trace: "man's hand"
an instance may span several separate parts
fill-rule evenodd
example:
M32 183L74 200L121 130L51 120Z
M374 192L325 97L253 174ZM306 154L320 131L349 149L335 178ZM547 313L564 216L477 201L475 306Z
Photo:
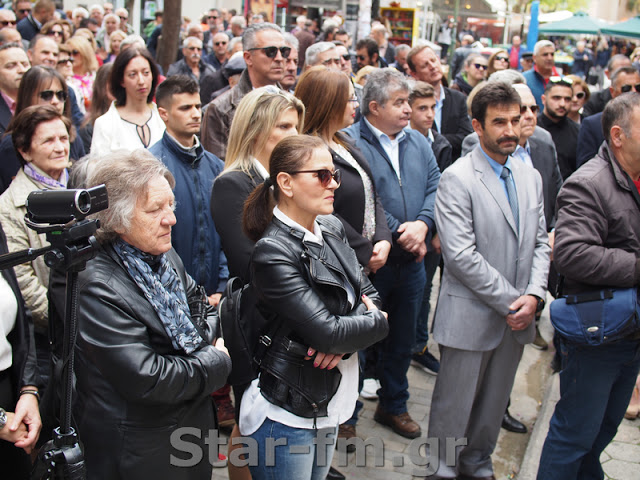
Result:
M209 296L208 297L208 301L211 306L218 306L222 296L222 293L215 293Z
M427 247L425 243L422 243L417 252L414 253L415 257L415 261L416 263L420 263L424 258L427 252Z
M28 437L28 431L26 425L23 423L18 423L16 428L12 430L11 427L14 423L15 417L15 413L11 412L6 412L7 422L5 426L0 430L0 439L14 444L19 441L25 441Z
M383 240L374 244L372 253L371 257L367 266L372 273L374 273L378 270L385 265L391 248L391 244L387 240Z
M438 233L435 233L432 238L431 243L432 246L436 254L441 254L441 244Z
M214 343L214 347L229 356L229 353L224 343L224 342L223 338L217 338Z
M417 254L420 248L420 245L425 243L426 236L428 232L428 225L420 220L410 222L406 222L400 225L397 231L400 235L397 241L400 246L405 250L411 253Z
M37 399L34 395L28 394L21 395L16 405L15 414L12 422L6 422L10 427L10 432L17 432L23 428L28 430L27 435L22 437L14 443L16 447L24 449L30 455L38 439L42 426Z
M548 241L551 248L550 259L550 261L553 261L553 251L555 239L555 230L554 230L548 233Z
M506 318L507 324L511 327L513 331L518 331L526 329L534 319L538 303L537 299L531 295L523 295L514 301L509 307L510 311L515 311L515 313L509 314Z

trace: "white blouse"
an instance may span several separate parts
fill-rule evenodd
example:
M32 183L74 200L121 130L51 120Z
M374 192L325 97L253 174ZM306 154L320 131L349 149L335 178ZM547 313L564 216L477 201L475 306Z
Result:
M122 119L117 110L114 101L109 110L95 121L91 146L91 155L101 155L110 153L117 150L123 150L131 151L142 148L148 148L161 140L165 130L165 125L160 117L155 103L148 104L151 109L151 115L145 125L149 127L150 137L148 145L144 145L141 135L142 128L135 124Z

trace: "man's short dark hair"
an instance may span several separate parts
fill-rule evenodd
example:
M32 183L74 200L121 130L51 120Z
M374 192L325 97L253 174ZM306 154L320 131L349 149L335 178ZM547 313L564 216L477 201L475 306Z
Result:
M611 76L611 85L615 88L617 84L618 79L621 74L632 75L639 73L634 66L624 66L615 70Z
M356 50L363 49L361 48L366 48L369 58L373 60L373 55L376 54L379 58L379 48L377 42L373 39L368 37L358 40L356 46Z
M411 106L416 99L427 98L431 98L435 97L435 91L434 87L430 84L421 81L417 81L413 87L409 97L409 102Z
M174 95L186 93L191 94L195 94L199 93L199 83L193 78L186 75L173 75L167 78L156 88L156 101L157 105L163 108L168 109L170 106Z
M347 36L351 37L350 33L347 30L343 29L339 29L336 33L336 35L349 35Z
M605 139L609 144L611 140L611 128L618 125L623 131L627 137L631 136L631 123L633 111L640 106L640 94L634 92L630 92L621 95L608 102L603 112L602 119L602 126Z
M41 39L46 38L51 38L46 35L42 34L37 34L37 35L33 37L30 41L28 46L28 50L33 52L34 51L37 44Z
M472 118L478 120L484 129L485 124L486 112L489 106L508 106L516 104L521 105L520 96L512 86L502 82L495 82L487 84L478 91L472 102L471 108Z

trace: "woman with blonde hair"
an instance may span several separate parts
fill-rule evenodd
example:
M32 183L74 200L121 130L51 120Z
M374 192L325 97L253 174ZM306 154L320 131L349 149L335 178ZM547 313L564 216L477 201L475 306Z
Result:
M276 144L285 137L295 135L302 130L305 111L303 103L293 96L275 87L263 87L254 90L245 96L240 103L231 125L224 170L214 182L211 201L211 213L221 239L223 250L226 254L230 277L240 277L244 283L249 279L248 271L251 255L255 242L247 237L242 228L242 215L244 203L252 191L269 176L269 158ZM233 390L236 401L236 420L238 419L240 399L251 378L245 380L234 380ZM229 462L229 477L234 480L251 478L247 469L235 467ZM232 431L231 438L239 436L237 425Z
M108 48L107 49L108 55L104 61L104 63L109 63L114 61L117 56L120 52L121 43L127 36L127 34L121 30L116 30L110 35L109 40Z
M505 70L509 68L509 56L507 50L498 50L489 57L487 73L486 77L489 78L495 71Z
M92 96L95 75L99 67L97 60L95 56L95 51L87 40L81 36L74 35L67 43L67 46L71 48L71 52L73 60L73 68L74 74L70 82L81 92L85 102L85 108L89 109Z

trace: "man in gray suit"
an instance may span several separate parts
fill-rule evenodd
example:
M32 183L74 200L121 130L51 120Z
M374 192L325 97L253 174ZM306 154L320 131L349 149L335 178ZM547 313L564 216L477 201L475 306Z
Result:
M434 390L429 423L429 437L438 439L438 459L434 478L494 479L491 459L524 345L534 340L533 316L544 306L550 252L544 214L543 191L540 175L532 168L511 157L518 144L520 133L520 99L517 92L507 84L495 82L479 91L472 103L473 127L481 142L472 152L457 161L443 173L436 197L436 220L445 267L433 331L434 337L441 347L441 366ZM450 438L466 439L466 446L457 449L453 465L447 465L446 441Z

